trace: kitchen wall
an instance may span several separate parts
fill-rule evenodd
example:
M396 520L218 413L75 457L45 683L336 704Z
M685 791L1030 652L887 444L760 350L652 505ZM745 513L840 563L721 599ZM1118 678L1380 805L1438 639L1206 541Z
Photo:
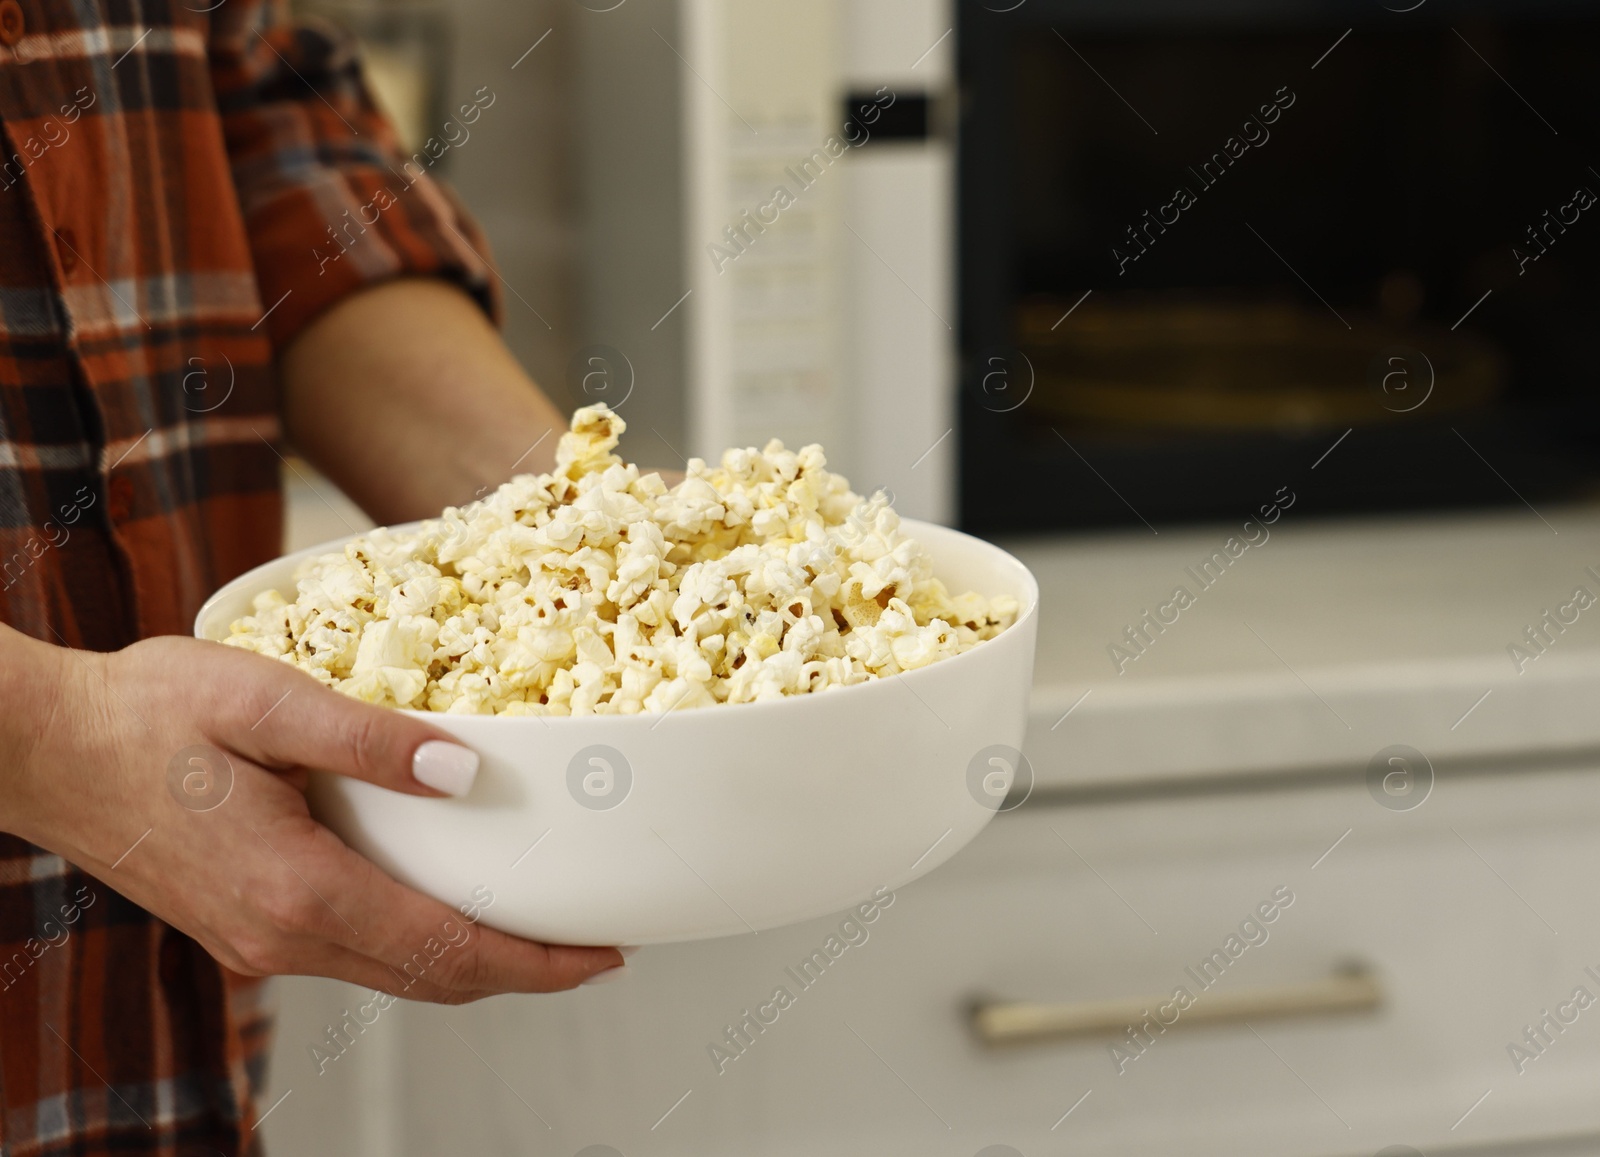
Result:
M487 84L496 95L496 103L480 119L468 144L452 151L446 176L488 233L503 279L506 336L514 351L544 387L559 395L583 322L577 274L582 240L578 215L580 170L575 156L580 132L576 119L577 22L590 14L569 0L452 0L449 9L456 29L447 86L451 108Z

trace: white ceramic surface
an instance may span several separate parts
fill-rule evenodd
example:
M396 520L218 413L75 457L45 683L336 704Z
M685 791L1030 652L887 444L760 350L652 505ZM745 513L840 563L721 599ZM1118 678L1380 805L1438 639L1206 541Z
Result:
M483 762L473 790L461 800L405 796L342 777L313 775L311 801L316 817L397 879L451 905L463 904L484 886L495 896L482 918L490 926L551 943L640 944L708 938L766 929L834 912L863 901L879 887L898 888L946 861L983 828L999 806L993 791L1009 783L1014 757L986 748L1021 748L1026 720L1037 622L1038 587L1026 567L997 547L947 528L905 520L906 532L922 541L949 589L1013 595L1023 606L1017 624L973 650L899 677L781 701L711 707L655 715L515 718L417 713L479 752ZM340 548L335 542L290 555L242 575L212 596L196 616L196 637L221 640L261 589L291 590L293 570L304 557Z

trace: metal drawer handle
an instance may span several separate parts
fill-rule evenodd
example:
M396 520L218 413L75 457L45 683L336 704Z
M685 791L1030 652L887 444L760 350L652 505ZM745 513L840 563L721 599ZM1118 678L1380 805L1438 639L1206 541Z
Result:
M1178 1014L1169 1026L1200 1024L1237 1023L1268 1018L1331 1015L1370 1011L1380 1006L1384 997L1376 978L1365 965L1346 965L1325 979L1298 985L1256 988L1237 992L1198 992L1189 1008L1178 1011L1169 993L1149 998L1052 1004L1032 1002L978 1001L971 1010L972 1027L980 1040L993 1046L1056 1038L1116 1034L1151 1017L1162 1005Z

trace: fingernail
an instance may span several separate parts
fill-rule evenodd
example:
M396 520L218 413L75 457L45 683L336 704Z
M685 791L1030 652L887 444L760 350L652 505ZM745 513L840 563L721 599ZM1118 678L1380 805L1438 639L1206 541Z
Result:
M612 983L625 977L629 973L626 964L620 964L592 975L583 981L580 986L587 986Z
M423 785L456 797L464 796L472 787L479 767L479 756L469 748L448 741L432 740L421 744L414 754L412 770L414 778Z
M618 946L617 951L626 959L631 957L640 950L640 946Z

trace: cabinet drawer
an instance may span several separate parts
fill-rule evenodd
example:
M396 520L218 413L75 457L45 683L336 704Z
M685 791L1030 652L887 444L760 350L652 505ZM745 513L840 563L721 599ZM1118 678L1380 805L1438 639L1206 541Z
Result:
M623 982L547 999L504 998L456 1010L397 1005L324 1076L315 1076L305 1045L359 993L324 982L298 982L287 1001L272 1095L298 1088L271 1124L279 1151L329 1151L323 1110L356 1096L401 1123L387 1153L570 1153L599 1142L626 1153L970 1155L997 1143L1026 1153L1369 1154L1398 1143L1425 1151L1600 1131L1600 831L1600 773L1577 767L1440 777L1425 802L1406 812L1379 806L1360 779L1340 786L1024 808L1004 815L947 867L904 889L868 924L830 919L750 937L643 950ZM999 1048L983 1045L970 1023L973 1001L1083 1007L1149 996L1152 1019L1141 1035L1112 1030ZM1269 995L1313 992L1348 965L1363 967L1381 998L1284 1018ZM296 1130L317 1121L316 1148L301 1148Z

